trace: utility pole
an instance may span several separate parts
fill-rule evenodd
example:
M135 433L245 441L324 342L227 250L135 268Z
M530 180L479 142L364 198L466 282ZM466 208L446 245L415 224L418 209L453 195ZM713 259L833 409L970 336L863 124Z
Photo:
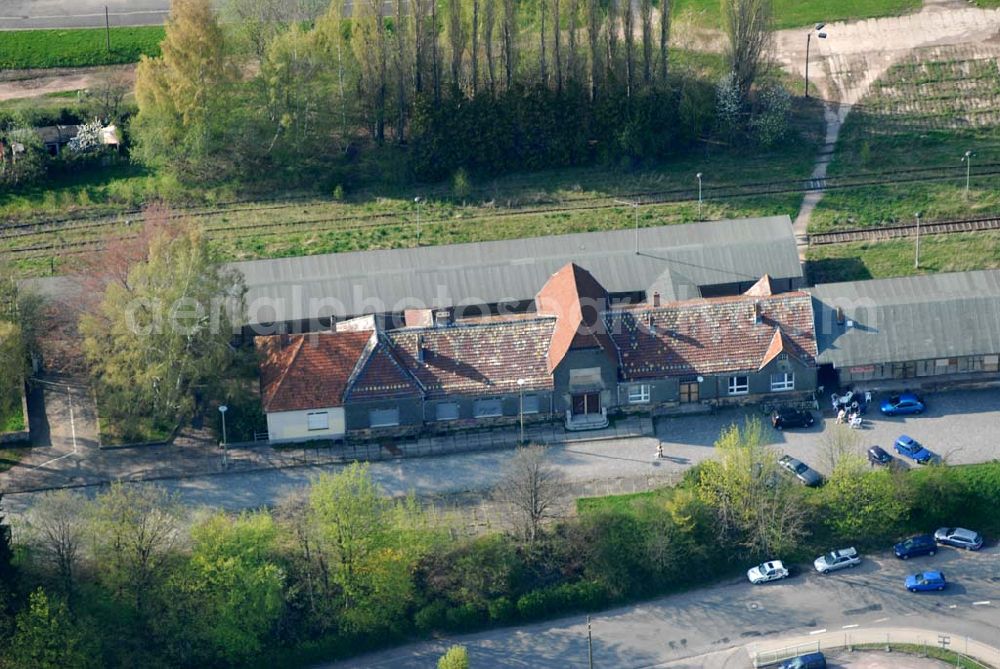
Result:
M591 618L589 614L587 617L588 649L588 661L589 669L593 669L594 665L593 660L592 631L591 630Z
M919 269L920 243L920 223L921 213L917 211L915 215L916 219L916 233L915 256L915 263L914 265L915 269Z
M105 5L106 31L106 45L108 53L112 52L111 51L110 31L109 12L108 7L109 6Z
M965 189L965 200L968 201L969 195L970 184L971 168L971 158L974 154L971 150L967 150L963 156L962 161L966 163L967 169L967 173Z
M703 201L702 196L702 181L703 173L699 171L696 175L698 182L698 219L702 221L702 205Z

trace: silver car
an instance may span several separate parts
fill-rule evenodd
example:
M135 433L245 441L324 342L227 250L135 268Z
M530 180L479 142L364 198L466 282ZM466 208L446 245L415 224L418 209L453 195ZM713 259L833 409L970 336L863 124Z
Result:
M833 551L817 558L814 562L814 566L817 571L824 574L844 568L853 567L861 563L861 559L855 548L852 547Z
M966 549L967 550L977 550L981 548L983 544L983 539L981 535L974 531L962 528L940 528L934 532L934 538L937 543Z

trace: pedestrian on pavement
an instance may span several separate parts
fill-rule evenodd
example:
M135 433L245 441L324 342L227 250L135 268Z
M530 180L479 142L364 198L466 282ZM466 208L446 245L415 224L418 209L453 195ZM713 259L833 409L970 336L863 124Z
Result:
M842 406L838 411L836 422L838 424L843 424L845 421L846 411Z
M662 459L664 456L662 443L657 444L657 451L656 455L657 459Z

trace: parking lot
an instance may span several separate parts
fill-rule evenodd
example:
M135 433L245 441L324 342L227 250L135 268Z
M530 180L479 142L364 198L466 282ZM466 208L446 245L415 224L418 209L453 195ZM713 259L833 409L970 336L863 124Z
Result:
M892 446L898 436L906 434L920 442L929 450L943 457L948 464L967 464L988 461L1000 457L1000 389L943 392L921 395L927 406L922 415L891 417L882 416L876 406L886 395L875 393L872 405L864 416L864 428L852 431L858 435L863 451L872 445L879 445L895 456ZM712 455L714 441L726 426L756 415L769 424L760 408L720 410L710 415L658 419L656 426L657 435L663 443L668 460L662 465L684 467ZM828 398L824 397L816 413L817 423L811 427L780 431L769 429L772 446L827 474L829 467L825 464L824 445L834 429L850 429L836 424Z

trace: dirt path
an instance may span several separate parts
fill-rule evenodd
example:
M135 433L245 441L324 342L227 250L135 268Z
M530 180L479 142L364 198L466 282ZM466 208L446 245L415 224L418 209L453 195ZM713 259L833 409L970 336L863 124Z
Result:
M124 73L130 86L134 79L135 65L122 65L87 68L68 68L33 70L16 70L0 73L0 101L6 100L37 97L52 93L81 90L90 87L97 79L111 73Z
M794 230L799 242L800 257L805 254L809 221L812 213L824 195L823 186L829 164L832 159L840 130L852 107L867 94L872 84L893 65L915 49L934 46L981 45L1000 39L1000 9L979 9L955 0L927 0L920 12L904 16L828 24L824 29L827 39L813 39L810 54L810 88L818 90L825 103L826 132L824 145L816 161L812 175L815 189L806 194L794 224ZM777 32L775 41L777 61L787 70L804 78L807 28Z

